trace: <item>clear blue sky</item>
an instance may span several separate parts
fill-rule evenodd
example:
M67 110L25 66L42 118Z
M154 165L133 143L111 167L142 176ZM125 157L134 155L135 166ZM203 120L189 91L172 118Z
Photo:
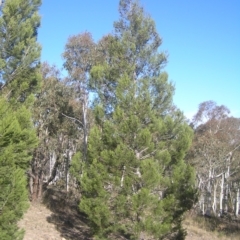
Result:
M240 117L240 0L142 0L141 2L147 13L149 13L155 21L159 34L163 39L163 43L160 50L169 52L169 60L166 70L169 75L169 80L175 84L176 88L174 99L174 103L184 112L187 117L191 117L197 110L200 103L204 101L211 100L216 101L220 105L222 104L227 106L235 117ZM99 39L105 34L113 31L113 22L118 19L118 0L64 0L44 0L40 11L42 21L38 39L42 47L42 60L61 67L63 62L61 55L65 45L69 36L78 34L85 31L91 32L95 40Z

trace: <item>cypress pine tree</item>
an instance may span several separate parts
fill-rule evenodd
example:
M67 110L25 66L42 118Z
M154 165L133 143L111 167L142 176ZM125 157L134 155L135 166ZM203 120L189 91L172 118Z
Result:
M40 47L36 41L37 33L37 29L40 23L40 18L37 11L42 0L5 0L0 9L0 95L0 190L0 239L8 240L22 239L24 232L18 231L17 222L22 216L27 207L28 193L27 194L26 170L28 169L32 151L37 144L36 134L33 128L30 111L27 108L33 104L33 96L40 82L39 65L40 51Z
M11 240L22 239L23 235L23 231L18 231L17 222L22 216L27 207L28 194L26 176L25 172L29 165L29 162L31 158L31 151L37 144L37 138L31 121L30 120L30 112L22 105L16 112L6 100L1 97L0 102L0 190L0 239Z
M23 102L32 93L38 88L40 81L39 67L40 51L41 50L40 45L36 42L37 34L37 30L40 24L40 17L37 12L38 9L41 3L41 0L5 0L1 9L0 26L0 74L1 90L5 92L9 97L13 97L15 100Z
M172 99L174 88L168 81L167 73L161 71L166 61L166 56L162 53L158 53L158 49L161 44L161 40L156 31L153 20L147 16L137 2L129 0L120 0L120 21L115 23L116 36L109 37L108 51L106 61L100 65L93 67L91 74L99 96L98 103L95 108L96 126L90 131L88 151L88 163L84 169L81 183L82 189L82 196L79 208L88 215L93 231L98 239L112 239L122 234L129 239L161 239L165 237L183 239L185 234L181 226L181 217L186 210L191 208L195 195L193 169L185 163L184 158L192 140L192 132L185 122L182 113L173 106Z

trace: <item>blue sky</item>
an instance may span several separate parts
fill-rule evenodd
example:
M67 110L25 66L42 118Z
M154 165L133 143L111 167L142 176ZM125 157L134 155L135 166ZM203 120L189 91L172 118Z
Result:
M187 117L191 117L197 111L198 106L201 102L211 100L216 101L219 105L223 104L229 108L235 117L240 117L240 0L140 0L142 5L155 21L159 33L163 40L160 51L167 51L169 55L168 64L165 69L169 75L169 80L175 84L176 88L174 98L174 102L184 113ZM38 40L42 46L42 60L61 67L63 62L61 55L68 38L70 36L87 31L91 32L95 40L99 39L104 35L113 31L113 22L118 19L118 0L64 0L44 0L40 12L42 18L41 27L39 30Z

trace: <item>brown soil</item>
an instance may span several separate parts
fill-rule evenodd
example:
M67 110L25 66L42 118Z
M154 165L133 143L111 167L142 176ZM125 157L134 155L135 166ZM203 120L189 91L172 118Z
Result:
M65 239L61 237L61 233L57 231L56 226L48 221L47 220L52 217L52 212L43 205L41 204L31 204L30 207L24 217L19 223L19 227L25 229L25 233L24 240L61 240Z
M77 211L77 203L69 200L65 193L59 191L59 192L54 191L54 194L50 189L48 193L45 197L45 205L41 203L31 203L30 207L24 217L19 223L19 227L25 229L25 235L24 240L92 240L92 238L84 216ZM187 230L188 234L185 240L215 240L219 239L226 240L240 240L240 224L238 223L233 230L227 231L223 231L227 224L220 223L213 229L209 229L210 224L209 220L205 221L203 218L197 221L188 216L184 222L184 226Z
M85 222L87 222L85 218L82 214L78 212L77 203L75 203L67 197L66 193L59 191L59 192L49 189L44 199L44 203L31 203L30 207L26 213L23 218L19 223L19 227L25 229L25 233L24 240L92 240L89 229Z

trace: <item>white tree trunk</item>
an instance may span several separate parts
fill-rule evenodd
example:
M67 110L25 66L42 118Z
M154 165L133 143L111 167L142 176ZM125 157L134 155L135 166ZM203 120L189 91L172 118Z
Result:
M235 216L238 217L239 209L239 187L236 192L235 207Z
M126 167L124 166L123 165L122 177L121 178L121 182L120 186L123 187L124 178L125 174Z
M52 172L52 171L54 167L56 160L56 156L55 152L52 152L50 156L49 172L48 180L51 176ZM53 180L53 181L49 183L51 184L55 181Z
M220 188L220 196L219 200L220 206L220 215L222 215L223 211L223 203L224 189L224 175L222 172L222 178Z
M200 199L198 203L199 205L199 210L202 215L204 215L204 197L201 193L200 198Z
M225 185L225 189L224 194L225 192L224 201L224 212L227 213L228 211L228 197L229 191L228 186L229 188L228 184Z
M216 196L217 184L214 184L213 189L213 198L212 209L215 216L216 214Z
M88 135L88 123L87 119L88 103L88 98L87 93L84 93L84 98L82 104L82 116L83 120L82 118L83 126L83 132L84 136L83 143L84 146L82 147L84 148L83 153L84 161L87 161L87 151Z
M202 214L205 215L205 201L203 197L202 208Z

